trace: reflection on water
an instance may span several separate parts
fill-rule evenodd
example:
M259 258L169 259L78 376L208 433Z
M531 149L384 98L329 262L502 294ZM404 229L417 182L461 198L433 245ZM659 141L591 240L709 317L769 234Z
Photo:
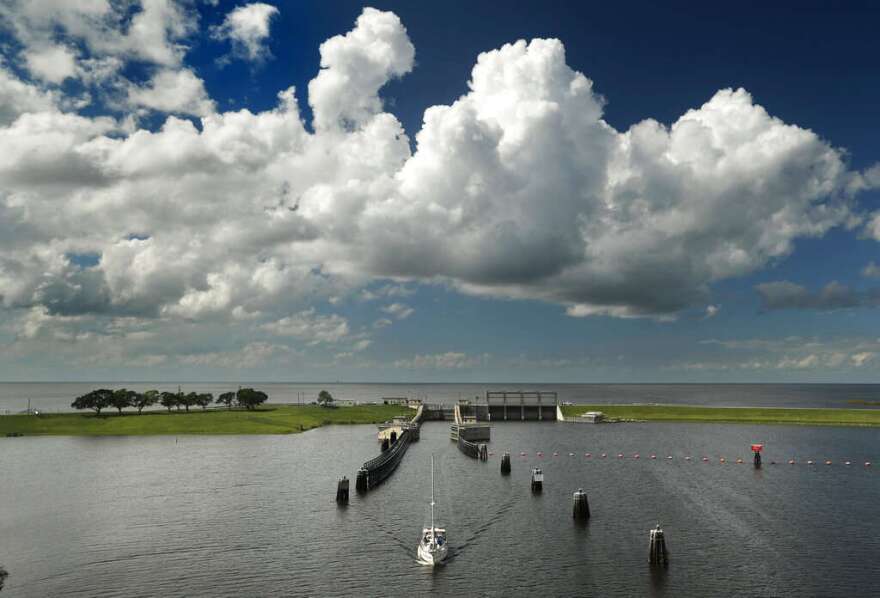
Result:
M665 424L590 425L501 423L492 426L491 458L486 464L464 457L449 440L447 424L428 423L391 480L364 497L354 493L346 509L335 504L336 481L378 451L373 426L331 427L291 436L0 439L0 560L10 572L5 591L11 596L97 596L414 595L427 592L492 595L698 596L729 595L868 596L880 585L880 570L874 562L880 548L880 519L874 514L880 497L880 477L875 469L841 465L842 460L876 461L877 431L856 429ZM433 569L415 563L417 539L430 514L430 453L436 457L437 523L447 526L451 549L447 565ZM648 567L648 531L659 521L663 524L671 557L668 571ZM588 492L592 517L585 525L572 519L572 493L581 486ZM765 441L765 465L758 471L750 465L749 443ZM529 489L529 471L539 465L545 473L544 492L534 496ZM790 458L834 461L834 466L769 465ZM513 454L511 476L500 476L499 456L506 450ZM710 463L683 460L686 454L710 457ZM628 455L624 460L597 458L600 453ZM673 460L644 458L651 453L674 456Z

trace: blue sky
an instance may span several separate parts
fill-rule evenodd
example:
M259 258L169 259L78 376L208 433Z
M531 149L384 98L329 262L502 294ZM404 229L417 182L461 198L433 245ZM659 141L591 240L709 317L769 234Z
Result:
M880 168L876 25L880 11L869 3L718 7L685 4L545 2L478 3L348 2L135 2L123 12L114 4L81 0L57 5L10 2L0 12L0 184L0 377L10 380L126 379L348 381L806 381L877 382L880 362Z

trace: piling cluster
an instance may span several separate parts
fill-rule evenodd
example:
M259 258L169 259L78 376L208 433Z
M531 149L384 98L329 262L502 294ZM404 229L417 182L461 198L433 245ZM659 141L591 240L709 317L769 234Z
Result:
M511 471L511 458L509 453L503 453L501 460L501 475L509 475Z
M573 518L576 520L586 520L590 518L590 509L587 495L583 488L579 488L573 495Z
M341 505L347 505L349 502L349 480L344 475L343 478L339 480L337 488L336 502Z
M654 529L650 530L649 543L649 564L656 566L668 567L668 554L666 548L664 533L659 523Z

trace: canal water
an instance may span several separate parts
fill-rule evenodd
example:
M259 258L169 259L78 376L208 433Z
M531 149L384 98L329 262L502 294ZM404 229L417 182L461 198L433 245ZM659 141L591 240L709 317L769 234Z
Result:
M548 596L871 596L880 585L880 516L880 471L863 463L879 457L876 429L694 424L633 424L499 423L492 425L491 458L485 463L466 458L449 439L449 424L427 423L393 477L363 498L353 493L350 506L339 509L334 501L337 477L353 476L361 463L378 452L374 426L328 427L290 436L264 436L96 438L36 437L0 439L0 561L10 573L4 594L12 597L79 596L359 596L443 594L505 596L542 594ZM430 454L436 457L437 521L447 527L452 551L447 565L431 570L415 563L416 543L429 518ZM648 530L659 522L665 528L671 560L668 570L652 571L647 563ZM572 521L572 492L580 486L588 492L593 518L584 526ZM763 470L752 469L748 447L754 440L766 443ZM529 470L540 465L546 476L542 495L529 492ZM512 475L499 475L501 451L514 454Z

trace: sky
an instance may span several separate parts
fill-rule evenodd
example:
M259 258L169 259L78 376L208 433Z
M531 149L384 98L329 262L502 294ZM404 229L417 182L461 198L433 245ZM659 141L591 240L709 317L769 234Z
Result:
M880 159L879 7L870 3L741 3L734 7L626 2L224 2L205 0L0 0L0 381L165 381L880 382Z

